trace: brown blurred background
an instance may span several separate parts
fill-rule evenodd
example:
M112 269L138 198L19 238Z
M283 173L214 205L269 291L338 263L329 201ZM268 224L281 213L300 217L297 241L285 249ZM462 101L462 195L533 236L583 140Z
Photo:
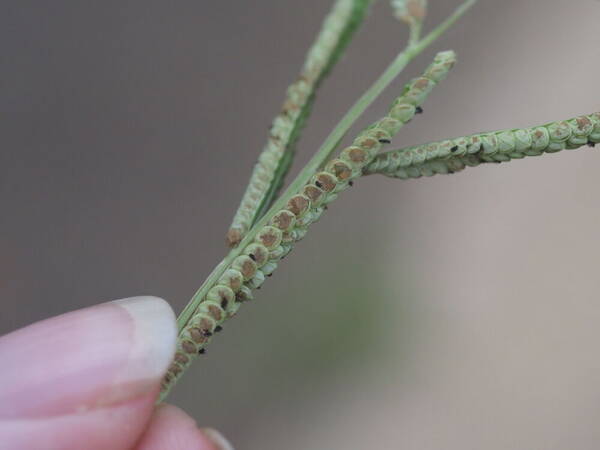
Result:
M194 415L201 424L220 428L239 449L553 449L592 450L600 446L600 286L597 257L600 253L599 153L588 148L411 182L371 177L340 198L260 292L255 303L245 306L178 386L170 399ZM0 334L52 315L115 298L144 294L166 297L178 312L225 252L222 240L271 121L331 1L97 2L19 0L0 6L0 105L3 148L0 154ZM481 0L477 7L428 52L417 60L355 128L378 118L406 80L420 72L438 50L453 48L461 63L425 105L425 114L402 131L395 144L410 144L496 128L528 126L599 110L600 2L595 0ZM296 170L307 160L342 114L381 71L406 39L406 30L391 18L386 1L380 1L323 89L299 147ZM460 1L432 0L428 26L442 20Z

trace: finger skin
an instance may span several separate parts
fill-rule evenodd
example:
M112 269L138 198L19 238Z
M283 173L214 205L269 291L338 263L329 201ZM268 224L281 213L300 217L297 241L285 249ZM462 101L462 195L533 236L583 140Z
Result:
M79 413L24 419L12 419L0 420L0 450L31 450L35 449L52 450L130 450L135 444L150 418L156 397L156 392L147 394L135 399L130 399L122 404L99 408Z
M141 440L135 448L137 450L221 450L221 447L216 446L197 426L196 422L184 412L175 406L169 405L162 405L156 409L147 429Z
M108 303L69 313L39 322L0 338L0 443L0 449L131 449L139 439L152 415L161 379L173 357L177 332L174 314L165 301L154 297L138 297Z

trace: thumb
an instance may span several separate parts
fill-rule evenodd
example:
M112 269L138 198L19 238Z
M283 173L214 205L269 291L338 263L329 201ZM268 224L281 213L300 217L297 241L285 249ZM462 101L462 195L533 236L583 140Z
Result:
M177 331L173 312L164 300L153 297L136 297L116 301L69 313L36 323L0 338L0 387L0 448L91 449L115 449L131 447L140 436L152 412L161 379L174 354Z

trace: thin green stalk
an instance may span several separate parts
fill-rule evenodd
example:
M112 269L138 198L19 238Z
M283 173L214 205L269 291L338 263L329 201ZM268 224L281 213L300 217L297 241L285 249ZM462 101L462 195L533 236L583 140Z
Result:
M421 34L422 28L422 24L423 23L420 22L416 23L410 27L410 31L409 44L412 45L416 45L419 41Z

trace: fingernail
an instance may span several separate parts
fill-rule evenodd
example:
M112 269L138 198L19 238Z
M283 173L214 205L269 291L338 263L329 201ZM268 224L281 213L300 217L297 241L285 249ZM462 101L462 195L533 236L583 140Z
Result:
M158 378L162 377L173 358L175 352L177 332L176 321L173 311L167 302L157 297L135 297L115 301L111 303L124 309L132 319L133 331L129 353L128 362L122 369L116 382L121 381L125 383L129 381L150 378Z
M31 417L69 413L117 403L157 389L161 378L171 361L174 353L177 333L175 318L171 308L164 300L154 297L133 297L79 310L39 322L0 338L0 359L2 366L0 373L0 417Z
M202 433L209 438L209 440L213 443L217 450L234 450L232 445L221 433L216 430L212 428L201 428Z

